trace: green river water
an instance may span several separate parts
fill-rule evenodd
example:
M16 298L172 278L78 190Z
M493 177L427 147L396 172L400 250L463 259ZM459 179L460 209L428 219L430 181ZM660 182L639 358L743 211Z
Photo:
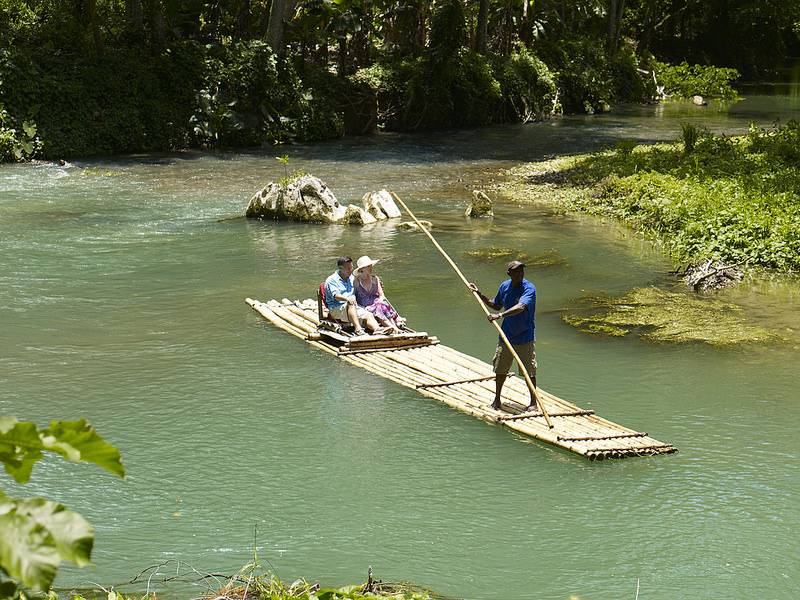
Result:
M123 584L149 566L167 562L160 573L234 572L254 557L287 582L301 576L329 587L364 582L369 564L379 579L410 580L452 597L475 599L635 599L653 599L740 598L786 599L800 597L800 471L796 446L800 421L800 283L788 277L746 283L719 296L740 306L746 319L785 335L785 343L722 349L587 336L562 323L562 310L585 291L620 293L644 284L682 289L667 272L673 266L658 249L614 224L496 197L494 220L463 218L472 189L519 162L593 149L623 137L648 142L677 139L682 121L698 122L724 134L743 133L752 119L765 126L800 114L800 99L794 94L751 97L727 109L674 105L621 109L613 114L564 118L538 124L414 135L385 135L243 153L190 153L0 167L0 412L44 425L51 419L88 418L122 453L129 480L121 481L99 468L47 458L24 486L0 479L7 495L55 498L86 517L95 527L94 569L62 565L56 585ZM490 295L504 277L504 263L475 261L464 253L495 245L519 248L530 255L554 249L568 261L526 273L538 287L537 344L541 388L680 449L677 454L595 463L475 419L345 363L272 326L244 304L244 297L307 299L343 253L376 257L390 297L414 328L434 333L446 344L489 362L497 337L469 293L423 235L399 231L392 223L358 227L262 222L242 219L248 199L264 184L285 174L277 155L290 154L289 167L321 176L343 203L359 203L364 192L391 188L435 228L437 239L468 277ZM158 592L189 597L206 588L155 584Z

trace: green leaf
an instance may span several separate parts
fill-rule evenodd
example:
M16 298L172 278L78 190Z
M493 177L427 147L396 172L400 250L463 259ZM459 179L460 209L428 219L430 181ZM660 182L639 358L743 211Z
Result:
M69 459L77 462L82 461L91 462L100 466L119 476L124 478L125 471L120 454L116 447L104 441L91 424L84 419L76 421L52 421L49 428L41 431L42 442L44 449L54 451Z
M0 598L15 599L20 597L21 588L16 581L12 580L8 580L0 582Z
M18 500L18 513L22 512L29 515L47 530L51 535L62 560L69 560L79 567L91 565L90 558L94 540L92 526L82 516L68 510L61 504L39 498Z
M1 417L0 422L0 460L3 464L7 473L19 483L25 483L29 480L34 463L42 458L41 451L44 447L35 423L19 423L15 417Z
M16 500L4 498L0 501L0 564L9 576L20 581L24 586L37 590L44 590L50 587L55 576L59 563L64 559L72 560L80 566L88 565L93 539L91 527L82 517L65 509L63 505L40 499L30 499Z
M30 138L34 138L37 132L37 127L35 123L31 121L25 121L23 124L23 129L26 135Z
M18 580L27 587L39 590L47 589L55 576L61 559L55 546L53 538L44 527L29 515L18 513L15 500L0 505L0 562L8 575Z
M84 461L94 463L124 478L125 472L118 449L106 442L84 418L78 421L52 421L48 429L38 430L34 423L21 423L14 417L0 417L0 460L3 464L7 473L20 483L24 483L29 480L34 463L41 459L43 450L55 452L68 459L77 462Z

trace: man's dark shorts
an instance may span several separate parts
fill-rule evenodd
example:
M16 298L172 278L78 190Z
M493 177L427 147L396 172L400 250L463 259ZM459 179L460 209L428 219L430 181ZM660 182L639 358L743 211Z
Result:
M529 377L535 377L538 366L536 361L535 350L535 340L527 343L519 345L512 345L515 351L518 355L523 365L526 365ZM512 365L514 358L512 354L501 340L498 344L493 360L493 372L500 374L508 374ZM519 375L523 375L521 368L518 368Z

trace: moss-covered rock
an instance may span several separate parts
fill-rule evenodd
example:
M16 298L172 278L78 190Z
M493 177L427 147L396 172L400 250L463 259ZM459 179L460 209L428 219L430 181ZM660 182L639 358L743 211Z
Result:
M493 204L490 198L481 190L473 190L473 198L465 213L465 216L474 217L489 217L494 216L493 209Z

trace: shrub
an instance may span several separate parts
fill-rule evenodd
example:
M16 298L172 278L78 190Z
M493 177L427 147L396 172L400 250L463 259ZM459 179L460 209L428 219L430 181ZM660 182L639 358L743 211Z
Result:
M613 217L660 241L675 259L692 261L708 258L732 262L747 262L750 266L800 272L800 172L797 168L800 124L791 122L770 131L751 130L746 137L716 137L698 128L684 127L683 144L694 144L692 152L687 154L677 144L637 147L630 153L608 152L564 159L559 164L566 174L566 184L580 186L566 202L568 206L591 213Z
M666 94L678 96L682 98L689 99L696 95L711 97L717 97L728 100L734 100L739 95L730 83L739 77L739 72L735 69L710 66L690 65L685 61L678 65L670 65L659 62L655 62L656 77L663 87Z

